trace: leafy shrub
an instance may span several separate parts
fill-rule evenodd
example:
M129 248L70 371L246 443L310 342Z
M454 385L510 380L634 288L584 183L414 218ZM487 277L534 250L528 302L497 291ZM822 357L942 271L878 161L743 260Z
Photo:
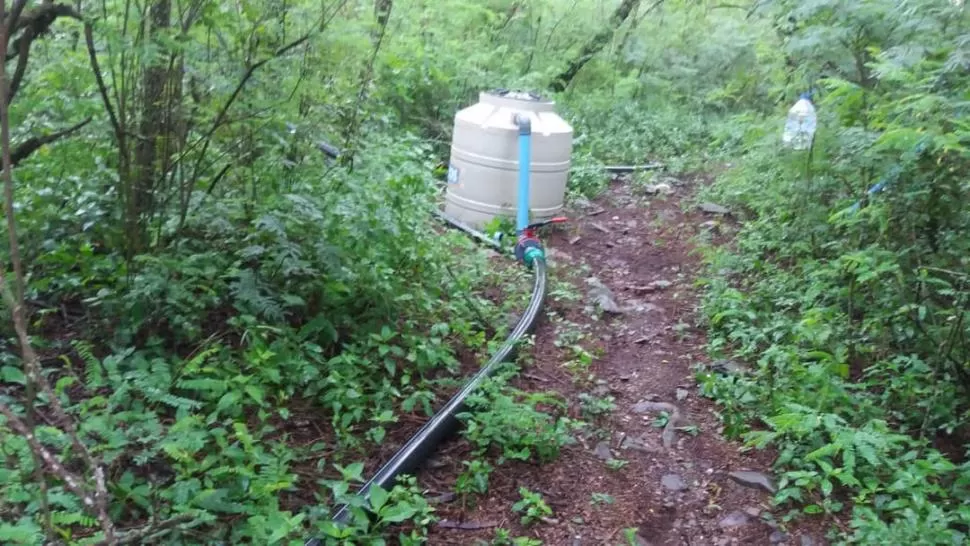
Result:
M545 406L552 410L562 407L562 403L550 394L522 392L507 386L504 378L498 378L486 383L479 393L471 396L466 400L468 411L458 415L465 427L462 433L481 455L494 446L500 450L499 465L508 460L548 462L558 456L561 447L575 442L571 432L578 424L565 417L559 417L541 410L539 406Z
M715 355L736 357L754 364L751 372L724 376L700 373L703 391L721 402L727 431L758 447L773 445L782 452L777 462L783 480L776 500L808 513L844 513L850 505L852 530L842 540L864 544L910 539L923 543L958 543L965 540L968 513L961 505L969 475L961 454L944 454L936 447L949 439L962 445L967 421L968 352L966 260L968 221L963 179L953 174L968 165L967 128L950 122L966 113L954 68L961 38L949 25L966 15L944 4L924 5L926 17L911 20L911 6L890 2L850 4L822 1L798 5L779 1L776 14L790 14L800 27L789 31L788 53L803 57L807 66L826 66L829 73L819 83L820 129L811 155L779 151L779 128L748 131L754 141L738 167L722 175L707 197L730 206L746 219L731 250L711 251L704 309L711 335L710 348ZM858 59L874 56L862 64L831 62L844 47ZM857 32L854 41L829 40L833 34ZM867 197L866 190L882 180L887 190Z

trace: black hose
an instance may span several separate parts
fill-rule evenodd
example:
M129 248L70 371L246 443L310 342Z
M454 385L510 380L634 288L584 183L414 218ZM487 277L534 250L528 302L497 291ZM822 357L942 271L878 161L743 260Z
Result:
M402 474L412 473L431 455L440 442L455 431L459 424L457 415L465 410L465 400L479 388L485 380L496 372L500 365L514 359L520 342L524 336L534 330L545 300L547 277L547 266L543 257L532 261L534 284L529 304L512 331L498 350L458 393L398 450L356 494L368 502L370 487L375 484L386 490L391 489L396 478ZM507 252L500 243L468 225L435 209L434 214L450 225L464 232L476 240L501 252ZM342 151L325 142L318 142L318 149L331 158L339 158ZM349 506L341 505L333 517L334 522L346 523L350 513ZM321 546L321 540L311 537L303 546Z
M480 231L455 218L450 216L435 208L432 212L443 221L455 228L462 231L479 242L501 252L508 252L508 250L503 248L499 242Z
M606 166L602 168L608 172L615 174L625 174L640 171L663 169L665 168L663 164L657 163L652 163L644 165L622 165Z
M547 273L546 264L543 259L538 259L533 262L534 283L530 301L515 327L501 347L458 393L418 431L408 441L372 478L359 489L358 496L369 501L369 492L371 485L375 484L386 490L392 489L395 480L399 475L413 472L431 455L439 443L457 429L459 422L456 416L465 409L465 400L478 389L487 378L494 374L501 364L513 360L516 354L517 348L523 337L534 330L543 306L546 294ZM334 521L346 523L351 510L345 505L340 507L333 517ZM322 543L317 539L311 539L304 546L318 546Z

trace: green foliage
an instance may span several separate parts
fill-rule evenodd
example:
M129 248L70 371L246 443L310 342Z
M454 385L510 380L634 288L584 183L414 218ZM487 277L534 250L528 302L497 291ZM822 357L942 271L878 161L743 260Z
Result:
M42 146L16 166L14 187L33 337L58 395L78 425L80 439L106 465L110 515L122 530L165 523L155 542L296 544L310 532L330 543L420 543L434 517L412 479L371 495L369 506L350 494L364 478L361 461L401 423L424 417L454 388L464 359L480 360L505 333L503 314L521 307L527 274L516 268L498 270L460 234L439 232L429 213L439 197L454 112L486 89L525 87L541 92L611 15L603 5L556 0L397 2L382 29L372 2L200 3L157 25L149 3L83 1L76 5L90 23L101 82L95 78L79 22L59 18L30 45L30 62L10 113L14 145L93 118L73 135ZM752 376L701 377L706 393L721 400L728 432L782 450L780 500L810 512L839 512L853 500L850 542L961 541L970 516L962 505L969 472L961 457L934 449L943 439L962 445L968 416L968 240L967 13L946 1L771 0L746 9L708 2L643 3L555 101L576 132L568 196L579 201L600 194L610 182L603 165L661 161L675 174L720 161L733 163L709 195L746 219L732 252L712 253L705 307L713 352L755 362ZM455 487L463 493L483 493L493 468L485 456L543 463L555 458L580 424L567 419L557 396L519 392L500 378L470 400L463 433L476 450ZM3 425L0 542L38 544L46 538L77 544L101 540L98 522L55 476L48 475L46 515L29 447ZM811 163L803 155L778 152L779 118L794 92L818 87L821 124ZM561 319L555 344L566 351L565 364L584 382L598 353L582 346L589 333ZM35 432L45 446L75 469L66 431L42 423ZM10 343L4 346L0 377L11 386L28 382ZM892 185L856 214L844 212L874 182L889 174ZM46 417L50 400L26 400L18 386L3 393L18 413L31 403ZM584 397L582 410L590 420L613 409L609 399ZM332 505L349 502L354 522L343 528L329 520ZM551 300L574 303L581 294L554 279ZM542 517L544 504L530 496L519 502L525 518ZM318 153L320 139L345 150L335 162ZM532 539L496 536L496 544L528 544Z
M599 397L586 393L580 393L579 397L582 413L585 418L591 420L609 415L616 407L614 397L610 395Z
M483 494L487 492L488 487L489 477L494 467L486 461L479 459L473 459L475 460L463 462L466 469L463 473L459 475L456 481L455 490L460 494L476 493Z
M529 537L512 537L511 533L506 529L498 528L495 532L495 537L488 543L492 546L542 546L543 542L540 540Z
M519 492L521 499L512 505L512 510L521 514L520 521L522 525L528 525L553 515L552 510L544 500L541 494L531 491L525 487L520 487Z
M360 480L363 466L358 462L346 467L338 467L342 475L342 480L324 482L332 489L336 501L345 503L351 515L349 525L339 526L328 520L320 521L316 529L322 542L327 545L352 544L363 540L368 544L384 545L394 526L408 521L413 527L409 533L401 532L396 537L401 545L416 545L426 543L427 528L436 521L432 508L422 496L414 477L408 477L387 492L374 484L370 489L368 502L352 492L348 495L348 480Z
M540 393L527 393L508 386L504 378L499 377L486 383L480 392L467 398L468 411L457 415L465 427L462 434L476 449L477 453L484 454L493 446L499 450L498 464L502 464L505 460L535 461L539 463L546 463L557 457L561 447L575 442L572 433L580 424L564 416L557 416L554 411L564 409L564 404L555 395Z
M748 152L737 167L723 174L707 196L739 212L745 220L732 251L714 249L708 253L711 270L704 307L714 355L735 357L755 365L750 374L700 375L703 391L721 402L726 430L756 447L774 446L782 452L776 463L783 474L776 501L806 513L845 513L851 505L851 529L842 539L848 543L870 544L884 542L963 543L970 514L962 505L970 473L961 449L941 451L942 444L965 444L970 380L967 310L970 293L966 275L970 220L964 171L970 164L970 130L960 121L967 113L964 43L967 13L946 2L818 2L775 2L765 8L776 21L788 55L799 64L792 85L818 85L819 129L812 155L779 151L780 126L759 123L747 130ZM865 191L879 180L887 183L885 191L866 197ZM863 208L850 207L861 198Z
M592 496L591 504L595 506L596 505L612 505L615 501L614 497L608 494L604 493L600 493L594 492Z

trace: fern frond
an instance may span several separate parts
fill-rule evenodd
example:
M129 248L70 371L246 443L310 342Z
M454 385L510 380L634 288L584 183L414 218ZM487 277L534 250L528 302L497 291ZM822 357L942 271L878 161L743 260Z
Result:
M92 346L87 342L79 340L75 340L70 344L85 365L85 376L86 386L91 389L95 389L104 386L104 371L101 360L94 355Z

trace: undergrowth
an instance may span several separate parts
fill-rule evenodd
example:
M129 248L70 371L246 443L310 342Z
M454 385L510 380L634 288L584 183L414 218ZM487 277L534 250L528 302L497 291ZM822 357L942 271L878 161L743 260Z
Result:
M795 510L852 514L849 542L961 542L967 531L965 442L968 374L968 282L966 13L960 3L937 0L844 2L772 0L745 7L708 2L639 2L622 18L601 2L253 2L79 2L17 3L6 29L12 199L3 246L5 312L24 324L3 326L0 403L8 411L0 425L0 543L301 543L310 534L329 544L423 543L435 516L413 476L365 501L353 494L378 463L373 455L404 441L504 339L529 290L528 273L519 267L496 267L494 257L431 219L441 195L454 112L496 86L546 93L575 131L568 197L575 203L602 194L610 180L603 166L659 161L673 177L716 163L732 165L708 197L731 207L745 223L731 251L712 252L706 303L713 352L757 363L752 376L703 377L705 392L721 400L728 432L781 449L782 501ZM463 433L475 452L455 486L465 497L481 493L509 460L548 463L582 426L567 418L559 396L517 391L501 376L471 399ZM822 122L812 158L777 152L782 106L808 87L818 87ZM558 344L578 386L593 387L591 365L601 352L554 307ZM893 185L856 214L840 213L894 166ZM565 307L582 297L566 283L553 280L550 300ZM581 408L592 421L612 410L612 400L589 396ZM518 507L533 521L549 515L532 496ZM350 526L334 524L331 510L342 502L350 505ZM496 533L495 544L535 542ZM563 70L581 60L582 68L563 82Z
M746 129L747 152L704 196L730 207L742 223L730 248L708 249L709 272L703 309L709 326L711 353L752 363L751 372L720 375L700 371L703 392L719 400L726 431L754 448L776 447L781 484L775 501L797 514L833 514L849 524L834 536L839 542L858 544L963 544L968 538L970 511L965 503L970 487L970 462L966 457L970 347L968 253L967 169L970 157L964 56L966 13L954 6L888 2L846 3L821 1L798 7L781 2L801 24L786 34L786 52L825 76L818 78L819 131L811 153L780 152L780 114ZM863 65L824 68L825 60L843 50L866 60ZM858 33L856 41L833 43L823 40L832 30ZM866 190L881 179L889 182L885 191L866 196ZM914 8L925 16L912 19Z

